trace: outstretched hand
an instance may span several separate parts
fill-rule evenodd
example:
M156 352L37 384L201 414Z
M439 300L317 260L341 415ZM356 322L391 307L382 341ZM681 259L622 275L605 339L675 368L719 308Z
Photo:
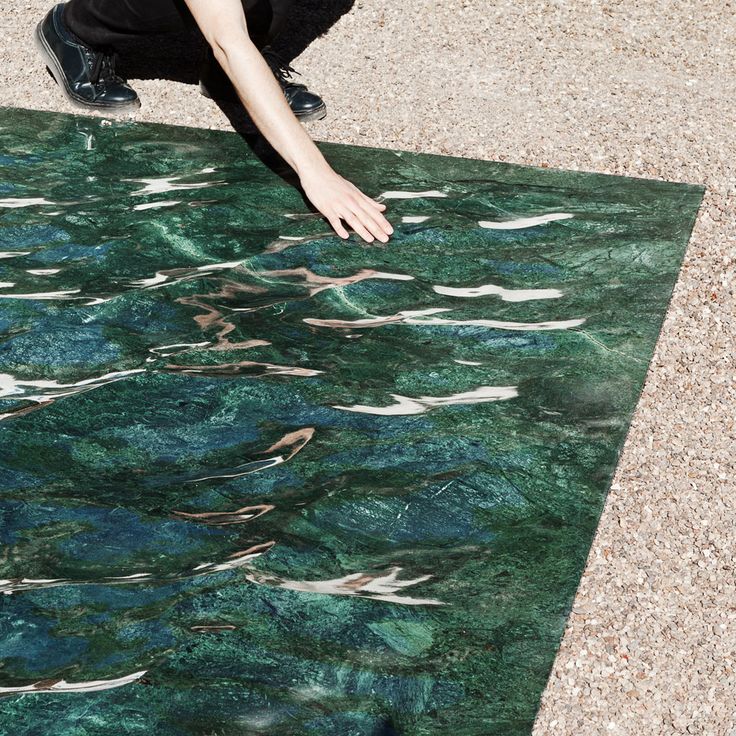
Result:
M212 49L215 57L232 82L239 97L254 122L266 139L299 176L305 193L314 206L325 216L338 235L345 240L349 235L346 224L368 243L377 240L386 243L394 230L383 215L385 206L362 193L358 188L335 172L325 160L322 154L294 116L272 71L248 34L247 22L240 0L184 0Z
M323 214L337 234L344 239L350 237L344 222L366 242L372 242L376 239L386 244L394 230L383 213L387 206L367 196L354 185L331 169L328 167L316 173L301 176L301 184L311 203Z

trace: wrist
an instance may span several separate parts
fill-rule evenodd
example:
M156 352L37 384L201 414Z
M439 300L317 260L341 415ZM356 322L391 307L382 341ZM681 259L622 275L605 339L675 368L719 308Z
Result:
M306 152L295 161L293 167L300 179L309 179L326 175L332 171L331 167L314 143L310 148L313 149Z

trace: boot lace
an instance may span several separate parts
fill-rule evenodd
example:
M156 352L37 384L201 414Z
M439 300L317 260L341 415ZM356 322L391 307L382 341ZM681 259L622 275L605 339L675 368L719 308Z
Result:
M264 58L282 87L294 83L293 79L293 75L301 76L302 75L291 66L279 55L270 49L265 49L261 52Z
M116 72L115 67L117 55L105 50L97 50L87 49L87 55L91 65L90 76L90 80L93 85L98 85L99 83L120 82L124 81Z

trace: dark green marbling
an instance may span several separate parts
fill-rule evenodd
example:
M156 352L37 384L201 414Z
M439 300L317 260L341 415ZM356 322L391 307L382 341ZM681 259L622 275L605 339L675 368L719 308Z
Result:
M387 190L440 191L448 196L388 200L397 233L388 246L341 242L307 209L300 195L262 164L235 134L7 110L0 113L0 469L1 599L0 734L81 736L235 734L378 736L529 734L703 192L692 186L333 145L323 146L334 166L374 196ZM508 289L546 289L545 297L516 302L513 290L469 298L436 287L467 288L491 284ZM567 212L571 218L520 229L482 228L478 223ZM73 684L129 677L132 683L97 692L48 692L57 679ZM404 414L351 412L356 405L386 407L397 404ZM497 401L477 402L480 387L502 387ZM546 330L498 323L563 323ZM42 692L20 695L7 690L36 684ZM437 400L470 392L456 404Z

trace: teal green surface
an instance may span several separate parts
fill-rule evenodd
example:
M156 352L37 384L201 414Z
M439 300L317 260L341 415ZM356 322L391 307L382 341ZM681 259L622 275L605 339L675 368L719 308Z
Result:
M701 187L335 145L322 146L333 165L371 195L405 193L385 200L396 234L388 245L340 241L308 207L298 192L262 163L235 133L103 121L19 110L0 112L0 590L0 734L146 735L516 735L530 732L702 196ZM547 223L495 224L557 214Z

